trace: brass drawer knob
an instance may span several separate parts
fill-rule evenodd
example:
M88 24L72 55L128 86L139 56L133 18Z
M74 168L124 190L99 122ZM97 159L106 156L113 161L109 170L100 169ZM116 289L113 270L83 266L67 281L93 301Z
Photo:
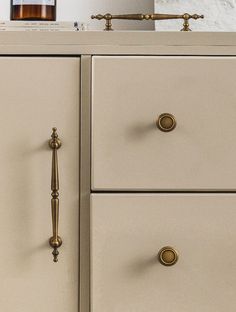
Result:
M178 260L179 256L178 257L178 252L173 248L169 246L166 246L161 249L158 254L158 258L161 264L167 266L171 266L175 264Z
M177 123L175 118L172 114L166 113L162 113L158 118L156 123L158 128L162 131L165 132L169 132L175 129Z

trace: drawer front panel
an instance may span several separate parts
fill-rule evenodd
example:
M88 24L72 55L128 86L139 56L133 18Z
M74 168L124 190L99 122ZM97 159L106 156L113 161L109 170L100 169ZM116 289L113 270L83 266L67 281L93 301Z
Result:
M193 312L197 311L206 312L235 312L236 302L235 292L236 288L236 195L209 195L205 194L187 195L153 195L97 195L92 195L91 228L91 312L157 312ZM174 266L164 266L158 260L157 255L162 246L173 246L178 252L180 258Z
M97 190L189 190L235 190L236 184L236 84L233 78L236 71L236 58L232 57L93 57L92 100L92 189ZM177 124L175 128L169 132L161 131L156 124L157 118L163 113L168 113L174 116ZM164 126L168 126L169 118L163 120Z

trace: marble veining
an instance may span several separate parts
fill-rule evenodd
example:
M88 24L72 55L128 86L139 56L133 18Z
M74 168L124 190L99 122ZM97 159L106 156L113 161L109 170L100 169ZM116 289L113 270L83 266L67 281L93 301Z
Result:
M203 0L199 1L193 0L155 0L155 12L162 13L186 13L184 12L192 13L205 14L205 20L191 21L191 26L192 30L199 31L236 31L236 0ZM169 30L177 30L181 29L182 21L171 21L160 21L156 22L156 30L160 31Z

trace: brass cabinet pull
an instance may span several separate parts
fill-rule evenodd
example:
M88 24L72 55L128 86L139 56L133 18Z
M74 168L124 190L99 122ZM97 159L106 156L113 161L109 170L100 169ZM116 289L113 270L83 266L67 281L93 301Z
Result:
M162 113L158 118L156 123L158 128L162 131L165 132L169 132L175 129L175 128L177 124L175 117L171 114L167 113Z
M111 31L113 30L112 25L112 20L114 19L133 20L137 20L141 21L146 20L150 20L154 21L159 20L182 19L184 20L183 27L180 31L191 31L189 23L190 18L191 19L195 19L195 20L204 18L204 15L193 14L193 15L186 13L180 15L178 14L131 14L113 15L109 13L105 14L101 14L93 15L92 14L91 19L103 20L103 18L106 22L104 31Z
M58 249L62 244L62 240L58 234L59 212L59 183L58 164L58 160L57 151L61 146L61 142L58 136L57 132L57 128L53 128L51 138L49 142L49 145L52 150L52 163L51 184L51 192L52 190L51 197L52 195L51 201L52 223L53 236L49 239L49 243L53 250L52 255L53 253L53 260L54 262L58 262L58 256L59 254Z
M178 257L178 253L173 247L167 246L161 249L158 254L158 259L162 265L169 266L175 265L178 260L179 256Z

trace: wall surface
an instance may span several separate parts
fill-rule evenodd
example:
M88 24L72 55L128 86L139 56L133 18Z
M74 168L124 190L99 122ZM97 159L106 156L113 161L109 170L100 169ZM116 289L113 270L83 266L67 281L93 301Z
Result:
M191 21L191 26L193 30L208 31L236 31L236 0L202 0L200 1L192 0L111 0L57 0L58 4L58 20L79 20L89 24L90 29L96 28L101 30L103 27L103 22L90 21L90 14L105 13L109 12L118 14L125 13L150 13L154 11L154 1L155 3L155 11L159 13L183 13L187 12L192 13L199 13L205 15L205 20ZM153 29L154 27L153 22L114 21L114 27L117 29ZM177 30L181 29L182 21L160 21L156 23L157 30ZM10 0L0 0L0 19L9 19L10 5Z
M193 13L204 14L205 18L204 20L192 21L190 23L192 30L207 31L236 31L236 0L203 0L199 1L195 0L155 0L155 11L159 13L186 13L184 12ZM182 21L160 21L156 23L156 30L180 30L182 25Z
M90 21L90 17L92 14L105 13L109 12L115 14L149 12L154 12L154 0L87 0L57 0L57 6L58 10L57 14L58 20L78 20L89 24L89 28L94 28L101 29L105 28L103 22ZM119 21L115 21L113 26L117 29L154 29L154 23L150 22ZM10 0L0 0L0 18L5 20L9 19L10 11Z

